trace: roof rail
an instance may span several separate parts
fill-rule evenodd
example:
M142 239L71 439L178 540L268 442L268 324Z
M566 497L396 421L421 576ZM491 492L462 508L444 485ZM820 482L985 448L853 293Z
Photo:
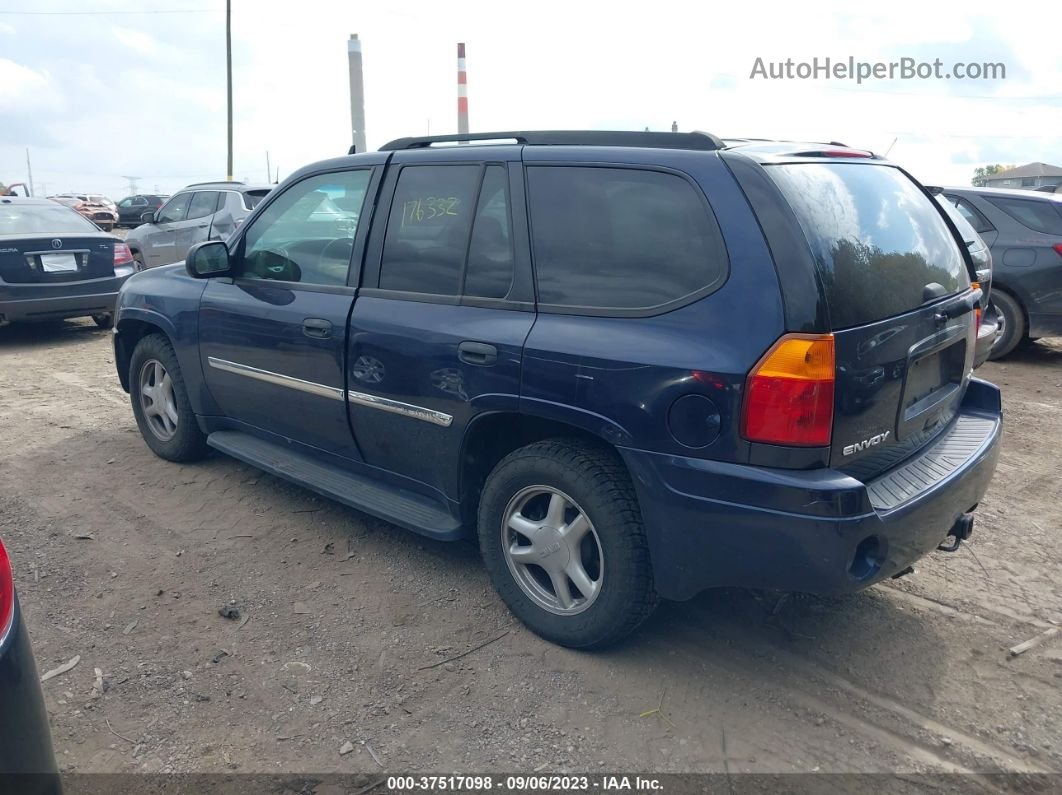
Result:
M205 185L230 184L235 185L244 185L245 183L241 181L227 180L211 180L211 181L191 183L185 187L193 187ZM146 194L149 195L157 195L155 194Z
M664 132L607 131L575 130L571 131L514 131L399 138L380 147L380 151L390 151L427 148L433 144L514 140L519 144L536 146L561 145L640 147L710 151L724 148L723 142L714 135L704 132L675 133Z

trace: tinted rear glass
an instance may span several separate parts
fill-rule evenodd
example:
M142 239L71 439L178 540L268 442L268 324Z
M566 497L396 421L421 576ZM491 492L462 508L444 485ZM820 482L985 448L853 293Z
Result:
M269 190L252 190L243 192L243 199L246 209L253 209L269 192Z
M881 165L837 163L805 163L769 166L768 170L797 214L812 251L825 288L833 327L837 329L866 324L921 307L925 287L933 282L942 286L948 295L969 287L969 277L959 247L939 212L919 187L898 169Z
M695 294L704 294L723 283L728 271L727 255L717 223L697 190L685 179L674 174L629 168L557 166L534 166L527 169L532 233L539 302L550 306L604 310L643 310L660 308Z
M1062 210L1057 202L1050 199L1042 201L1038 200L1016 199L988 196L987 200L993 204L1027 228L1043 233L1055 235L1062 235Z
M959 233L965 243L975 245L975 247L980 247L979 235L974 229L966 218L957 208L953 203L943 196L938 196L937 201L947 214Z
M25 205L0 203L0 235L73 234L91 233L100 231L95 225L70 208L59 204L49 205Z

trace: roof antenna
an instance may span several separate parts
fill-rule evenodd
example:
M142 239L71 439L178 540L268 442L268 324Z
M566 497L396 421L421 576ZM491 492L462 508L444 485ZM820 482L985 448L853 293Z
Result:
M892 142L885 152L883 156L887 158L889 153L895 144L898 140L898 137L894 137L893 141Z

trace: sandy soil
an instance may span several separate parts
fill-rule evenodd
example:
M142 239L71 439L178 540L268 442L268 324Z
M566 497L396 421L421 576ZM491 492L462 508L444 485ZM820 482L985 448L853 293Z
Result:
M175 466L153 456L143 444L115 375L108 334L81 320L50 326L0 329L0 530L13 555L17 581L42 672L80 655L78 666L44 685L61 768L81 772L184 771L743 771L1062 771L1062 636L1012 659L1007 649L1062 621L1062 483L1057 462L1062 433L1062 340L1042 341L1003 365L989 363L980 373L1004 388L1008 432L996 478L981 507L976 537L957 554L930 556L914 575L847 598L823 599L729 590L704 594L690 603L666 604L631 642L607 653L581 654L549 645L517 625L493 593L472 546L431 543L219 456L193 466ZM239 620L219 616L224 606L239 608ZM105 692L94 691L97 667Z

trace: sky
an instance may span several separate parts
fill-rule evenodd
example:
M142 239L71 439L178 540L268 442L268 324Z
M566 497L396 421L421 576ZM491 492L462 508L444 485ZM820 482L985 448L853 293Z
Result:
M456 42L466 42L471 130L602 129L706 130L718 135L832 141L885 153L927 184L967 184L977 165L1040 161L1062 165L1062 3L1021 1L947 4L898 0L872 8L851 2L790 5L536 0L535 4L406 0L390 3L360 0L232 0L234 124L234 177L265 183L267 159L281 178L307 163L345 153L351 141L346 47L349 33L360 34L364 59L367 139L371 149L400 136L456 132ZM173 192L191 182L225 178L226 162L225 0L4 0L0 7L0 183L27 182L26 149L30 154L36 193L101 192L117 199L129 193L131 175L142 192ZM828 58L838 61L942 61L945 72L955 63L1004 63L1006 79L852 80L752 78L754 65Z

